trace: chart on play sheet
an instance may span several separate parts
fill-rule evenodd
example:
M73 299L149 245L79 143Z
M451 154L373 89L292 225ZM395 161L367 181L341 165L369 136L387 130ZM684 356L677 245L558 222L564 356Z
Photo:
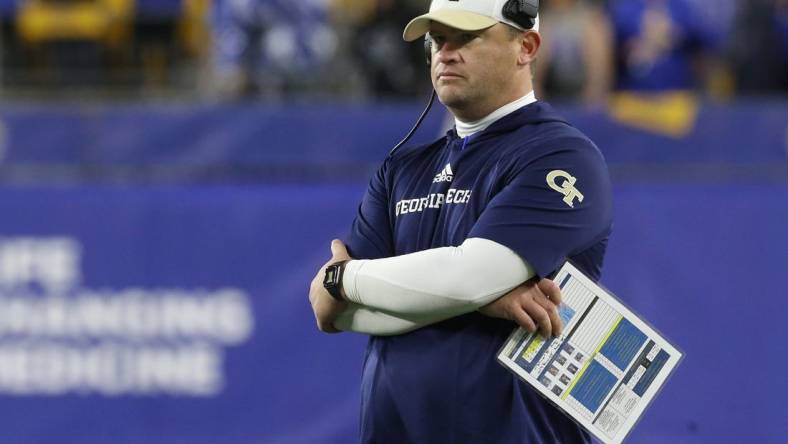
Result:
M623 305L611 294L594 283L571 264L567 262L553 279L561 288L563 299L559 312L565 328L559 337L547 339L519 328L514 331L499 352L498 359L501 363L534 387L566 413L604 443L620 443L630 431L682 358L682 354L663 337Z

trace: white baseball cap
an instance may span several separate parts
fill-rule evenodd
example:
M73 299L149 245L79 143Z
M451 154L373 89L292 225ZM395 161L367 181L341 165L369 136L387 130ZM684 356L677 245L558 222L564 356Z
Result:
M490 27L500 22L505 23L518 29L525 30L523 27L504 17L502 11L506 0L433 0L428 13L415 18L408 23L403 32L403 39L407 41L413 41L425 35L429 30L430 22L434 21L450 27L466 31L479 31ZM533 29L531 30L538 31L539 25L539 19L537 15Z

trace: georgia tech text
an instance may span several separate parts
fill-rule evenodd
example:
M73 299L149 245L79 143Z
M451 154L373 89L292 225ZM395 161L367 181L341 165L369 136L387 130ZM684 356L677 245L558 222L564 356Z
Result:
M467 204L473 191L468 189L463 190L450 188L446 193L432 193L422 198L408 199L404 199L397 202L395 206L395 215L398 216L404 214L422 212L426 209L437 209L446 204Z

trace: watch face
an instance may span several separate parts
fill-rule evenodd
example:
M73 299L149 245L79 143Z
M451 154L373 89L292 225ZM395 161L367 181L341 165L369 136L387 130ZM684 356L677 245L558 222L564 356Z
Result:
M341 292L341 279L343 262L339 262L327 267L325 271L325 276L323 282L324 287L332 297L340 301L344 299Z
M336 266L331 266L327 268L326 273L324 280L324 285L335 285L336 283L336 279L338 271L338 267Z

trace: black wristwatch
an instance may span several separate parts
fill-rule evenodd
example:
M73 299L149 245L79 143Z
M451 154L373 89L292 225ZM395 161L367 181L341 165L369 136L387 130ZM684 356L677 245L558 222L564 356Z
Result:
M324 287L333 298L339 301L344 301L345 299L342 293L342 279L345 266L348 261L344 260L342 261L336 262L326 267L323 283Z

